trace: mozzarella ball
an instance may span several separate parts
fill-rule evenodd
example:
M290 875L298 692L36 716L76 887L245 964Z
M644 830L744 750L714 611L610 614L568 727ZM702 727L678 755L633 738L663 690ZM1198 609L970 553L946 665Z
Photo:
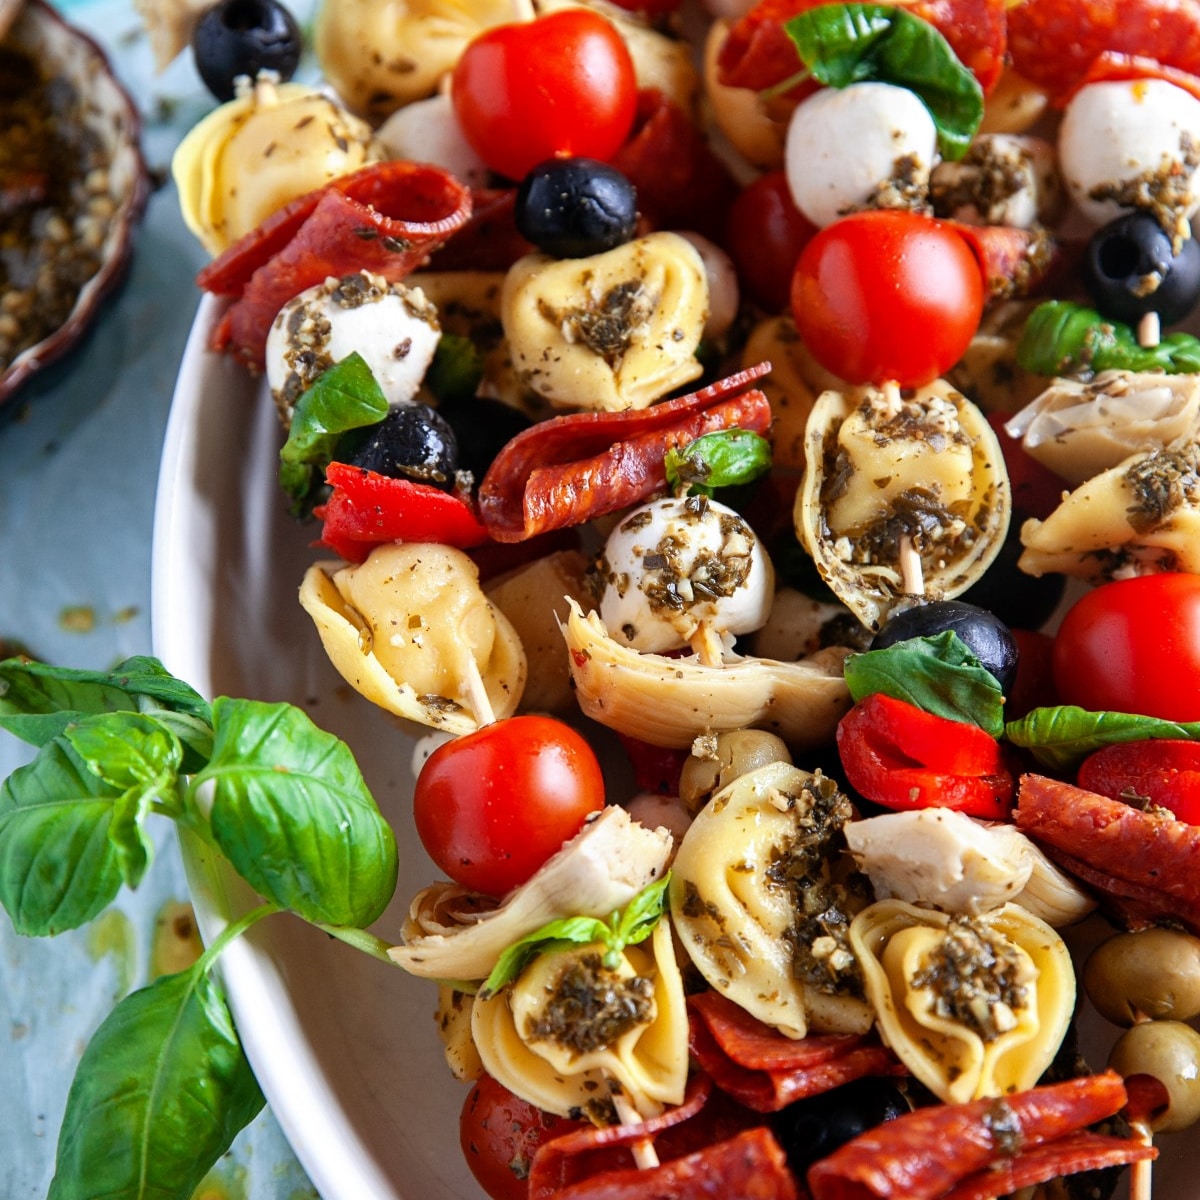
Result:
M732 635L754 631L767 620L774 594L774 569L758 538L737 512L718 502L694 497L656 500L633 511L609 535L602 561L600 614L612 638L641 652L658 653L683 647L705 622L718 633Z
M1200 180L1195 169L1200 160L1200 102L1179 87L1157 78L1095 83L1081 88L1065 109L1058 142L1060 170L1073 199L1087 218L1099 227L1134 207L1164 208L1182 218L1190 217L1200 205Z
M703 332L705 338L713 339L721 336L731 328L738 314L740 303L740 290L735 266L727 252L708 238L696 232L684 230L679 233L699 252L708 281L709 309Z
M850 211L870 205L881 207L911 207L924 203L931 171L937 158L937 134L931 114L911 90L879 82L866 82L840 89L824 88L798 104L789 122L785 148L785 167L789 188L797 206L812 223L823 228Z
M297 398L324 370L356 351L365 359L392 408L412 401L438 346L440 331L436 310L419 288L410 288L361 271L338 279L332 278L299 294L284 306L274 320L266 343L266 374L276 405L289 418Z
M487 166L465 139L448 93L444 92L432 97L409 104L393 113L376 132L376 138L391 158L434 164L447 170L469 187L482 188L487 181Z

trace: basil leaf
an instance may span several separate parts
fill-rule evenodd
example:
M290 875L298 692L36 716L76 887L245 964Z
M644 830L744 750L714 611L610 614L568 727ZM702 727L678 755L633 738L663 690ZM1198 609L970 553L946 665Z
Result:
M1030 750L1039 763L1057 772L1066 772L1074 769L1091 753L1106 746L1147 739L1171 739L1200 740L1200 722L1178 723L1148 716L1111 712L1094 712L1071 706L1035 708L1020 719L1007 723L1004 736L1014 744Z
M711 495L715 489L748 483L769 471L772 464L770 441L751 431L740 429L728 429L703 435L681 448L671 448L663 458L668 485L674 491L686 486L691 494Z
M843 88L857 82L878 81L904 87L916 94L930 111L937 132L939 149L944 159L957 160L964 156L982 121L984 103L982 87L957 56L937 27L901 8L889 5L851 4L822 4L791 19L783 25L812 76L827 86Z
M458 335L442 333L432 360L423 381L439 402L468 401L474 398L484 373L484 356L469 338Z
M184 768L188 773L200 769L211 750L211 714L207 702L193 689L170 674L156 658L137 656L123 661L111 672L60 668L16 658L0 662L0 726L29 744L42 746L90 714L121 711L136 711L151 715L172 729L186 750Z
M649 936L665 910L666 892L670 879L670 871L659 880L649 885L630 901L621 915L614 931L621 950L627 945L637 944Z
M539 954L569 945L586 945L605 939L610 931L606 923L596 918L578 916L559 919L546 924L509 946L501 954L479 993L480 998L486 999L520 975L526 964Z
M103 715L69 728L63 736L95 775L121 793L115 800L108 835L117 855L118 865L126 885L137 888L153 856L153 842L143 827L153 801L161 797L171 808L182 755L181 745L169 730L145 716L121 713Z
M289 705L220 698L213 705L215 739L212 758L193 786L211 780L215 786L210 821L215 841L237 870L262 896L317 924L364 927L382 914L395 888L398 864L394 836L375 804L349 748L337 738L317 728L301 710Z
M1017 361L1025 369L1034 373L1051 376L1098 372L1112 369L1140 372L1160 371L1169 374L1200 373L1200 339L1179 330L1167 335L1154 346L1140 346L1135 332L1130 326L1104 317L1094 309L1067 301L1049 301L1038 306L1029 317L1017 348Z
M69 1093L48 1200L81 1200L102 1195L107 1200L159 1200L189 1197L246 1124L261 1110L264 1102L219 989L199 963L190 970L162 978L125 998L106 1018L84 1052Z
M340 437L350 431L379 423L388 413L388 401L366 362L356 350L326 370L300 395L295 404L287 440L280 451L279 484L293 500L293 513L303 515L312 493L319 482L318 475L333 460Z
M18 933L37 936L52 935L82 925L100 913L116 895L121 883L121 856L109 835L113 812L123 792L94 773L64 736L44 744L33 762L16 770L0 786L0 900Z
M906 702L941 717L978 726L996 738L1004 731L1003 694L1000 684L953 630L947 630L935 636L909 639L885 648L852 655L844 661L844 675L852 697L856 702L871 694L881 693Z

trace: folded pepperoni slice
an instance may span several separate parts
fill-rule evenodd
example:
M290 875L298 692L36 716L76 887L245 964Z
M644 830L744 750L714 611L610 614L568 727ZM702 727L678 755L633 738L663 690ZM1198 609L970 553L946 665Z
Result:
M864 1076L898 1075L907 1073L895 1056L872 1035L815 1035L793 1040L764 1024L717 992L703 992L689 997L690 1022L689 1047L694 1058L712 1078L716 1086L755 1112L777 1112L794 1101L830 1090Z
M262 370L266 339L272 320L287 300L327 278L365 269L395 283L423 264L432 252L467 222L471 212L471 192L449 173L430 165L396 161L369 165L287 204L198 273L197 282L203 290L236 298L215 329L210 343L213 349L230 352L253 370Z
M501 450L482 481L478 496L481 519L494 540L513 543L550 530L571 527L640 502L667 488L663 457L667 450L684 445L707 433L735 427L765 434L771 423L770 405L762 391L744 388L770 370L769 364L759 364L694 393L639 410L573 413L543 421L518 434Z
M1045 1151L1051 1179L1069 1170L1090 1169L1090 1165L1071 1167L1072 1161L1091 1163L1090 1155L1079 1156L1072 1136L1119 1112L1126 1100L1125 1086L1116 1072L1108 1071L999 1098L978 1100L956 1105L936 1105L897 1117L862 1134L810 1168L806 1177L813 1200L962 1200L1006 1194L1001 1192L955 1192L981 1173L1014 1168L1021 1155L1065 1139L1058 1155ZM1147 1157L1139 1143L1128 1142L1122 1162Z

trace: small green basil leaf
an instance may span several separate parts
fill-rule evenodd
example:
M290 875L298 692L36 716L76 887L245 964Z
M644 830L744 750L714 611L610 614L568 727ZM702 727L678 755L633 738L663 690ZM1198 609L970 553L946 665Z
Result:
M1200 339L1180 330L1167 335L1153 346L1142 346L1131 326L1106 318L1094 309L1068 301L1048 301L1038 306L1029 316L1016 351L1018 364L1032 373L1054 376L1115 370L1192 374L1200 372Z
M484 372L484 358L477 346L467 337L443 333L440 338L432 361L424 377L424 383L440 403L455 401L469 401L475 396Z
M552 921L525 936L505 949L501 954L479 993L480 998L487 998L519 976L524 967L537 955L570 945L588 945L594 942L606 940L610 930L606 923L596 918L577 916Z
M317 728L301 710L289 705L220 698L213 703L215 740L212 758L193 786L210 779L215 786L210 820L214 838L236 869L262 896L318 924L364 927L380 916L394 892L398 866L394 835L376 806L349 748L335 737Z
M690 494L711 495L715 489L748 483L769 471L772 464L770 441L751 431L740 429L728 429L704 435L683 447L669 449L663 459L667 482L673 491L688 487Z
M280 452L279 482L284 491L293 499L293 512L302 516L318 479L318 473L332 461L341 435L378 423L388 414L388 402L367 363L357 351L352 353L328 368L300 395L295 404L288 437Z
M666 901L666 892L670 879L669 871L661 879L649 885L630 901L621 914L614 930L615 937L610 942L618 951L628 945L636 944L648 937L663 914Z
M871 694L882 693L948 719L977 725L996 738L1004 731L1003 693L999 683L954 631L948 630L935 636L909 639L885 648L852 655L844 661L844 675L852 697L856 702Z
M842 88L857 82L879 81L907 88L922 100L934 120L941 155L956 161L964 156L982 121L984 103L981 85L956 55L937 27L905 10L890 5L852 4L822 4L791 19L783 25L812 76L827 86Z
M45 743L32 763L18 769L0 785L0 900L19 934L38 936L51 935L80 926L97 915L113 900L122 882L120 856L109 835L114 808L123 793L93 772L64 736Z
M84 1052L69 1093L48 1200L84 1200L102 1195L107 1200L186 1200L229 1147L237 1133L257 1115L264 1103L219 988L198 964L190 970L162 978L122 1000L101 1025Z
M138 655L122 662L113 671L105 672L61 668L17 658L0 662L0 726L31 745L42 746L58 735L69 725L80 721L90 714L121 711L139 711L154 716L171 726L188 752L183 768L189 772L200 769L211 748L211 714L207 702L193 689L170 674L157 659Z
M1108 745L1151 739L1200 740L1200 722L1177 723L1153 717L1113 712L1094 712L1071 706L1055 706L1034 709L1020 719L1007 723L1004 733L1006 738L1015 745L1029 749L1037 761L1051 770L1065 772L1073 770L1091 753Z

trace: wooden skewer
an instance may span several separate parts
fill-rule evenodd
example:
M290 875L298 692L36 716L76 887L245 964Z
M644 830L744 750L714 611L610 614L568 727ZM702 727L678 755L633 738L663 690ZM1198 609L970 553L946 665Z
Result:
M724 662L724 645L720 635L709 621L702 621L695 632L689 640L689 644L704 666L722 666Z
M1142 316L1138 326L1137 334L1139 345L1148 348L1158 346L1161 340L1161 325L1159 314L1155 312L1148 312Z
M1130 1163L1130 1200L1151 1200L1152 1160L1147 1159ZM1152 1145L1153 1137L1152 1130L1144 1120L1131 1121L1131 1126L1135 1139L1146 1146Z
M468 705L479 727L496 722L496 717L482 677L473 655L467 654L463 687Z
M885 410L889 416L894 416L899 414L901 410L902 400L899 384L894 380L890 380L883 383L881 389L883 397Z
M910 536L906 534L899 539L899 562L902 580L902 589L905 595L924 596L923 568L920 556L915 547Z
M610 1095L619 1120L622 1125L634 1125L642 1123L642 1118L618 1084L614 1082L610 1084ZM651 1139L648 1137L631 1143L631 1150L635 1163L639 1169L645 1170L660 1166L660 1161Z

